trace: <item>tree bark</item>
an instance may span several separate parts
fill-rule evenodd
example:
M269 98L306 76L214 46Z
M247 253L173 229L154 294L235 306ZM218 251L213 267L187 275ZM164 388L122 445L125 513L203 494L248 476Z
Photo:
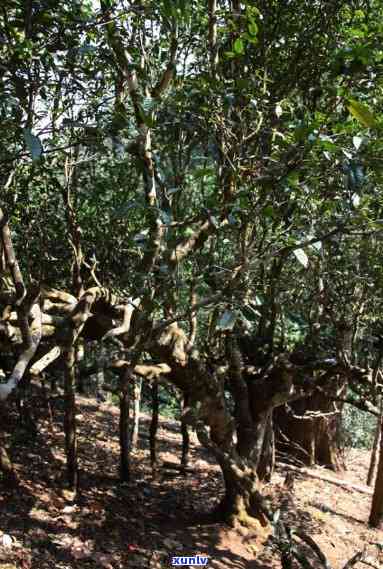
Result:
M24 428L30 436L35 437L38 431L33 413L30 402L31 393L30 378L27 378L24 376L23 380L20 382L18 391L16 393L16 404L19 412L19 416L20 426Z
M78 340L75 351L75 355L76 367L75 367L77 378L77 388L79 394L86 395L86 390L84 381L84 377L80 370L80 363L84 360L85 354L85 344L82 338Z
M277 438L277 448L282 453L293 457L307 466L312 466L316 464L322 465L334 471L342 471L345 467L338 444L341 413L335 413L334 403L328 398L321 394L316 394L311 397L292 403L288 408L284 406L276 409L274 413ZM305 419L303 414L315 412L327 414L323 417Z
M105 384L105 370L107 358L105 351L105 346L101 345L98 350L96 357L95 392L97 399L103 401L105 398L107 402L111 402L111 393L104 390Z
M133 421L132 442L131 447L133 451L138 447L139 432L140 411L141 403L142 379L143 378L136 378L134 382L133 395Z
M129 415L130 401L129 387L131 376L131 369L127 368L126 372L121 376L120 383L120 420L119 424L120 440L120 479L123 483L129 481L130 477L130 419Z
M265 432L263 441L262 450L257 469L257 473L260 480L270 482L275 466L275 439L273 423L273 416L271 412L268 418Z
M75 393L76 385L75 362L75 349L72 344L67 350L65 354L65 383L64 387L65 393L65 415L64 419L65 439L65 443L67 466L67 479L70 487L77 490L78 486L78 469L77 446L76 417L76 410Z
M190 440L189 435L188 426L182 417L181 422L182 445L181 466L185 472L188 465L189 453ZM186 409L188 406L188 398L185 394L183 404L183 409Z
M381 420L380 423L381 434L380 439L380 454L377 474L375 482L374 494L373 495L371 510L369 520L369 524L373 527L378 528L382 527L383 523L383 420Z
M263 543L270 534L270 528L268 514L261 495L259 491L259 483L256 468L249 466L244 466L242 461L240 459L228 461L224 460L219 460L225 484L225 494L217 508L215 514L218 518L223 519L230 525L235 527L239 525L254 529L259 540Z
M156 440L158 427L159 409L158 384L156 380L152 386L152 414L150 428L150 456L151 464L152 468L155 468L157 461L157 457Z
M366 482L368 486L372 486L378 455L378 450L380 442L381 432L381 423L383 419L383 396L380 403L380 420L378 419L375 431L372 451L371 452L371 457L370 462L369 469Z

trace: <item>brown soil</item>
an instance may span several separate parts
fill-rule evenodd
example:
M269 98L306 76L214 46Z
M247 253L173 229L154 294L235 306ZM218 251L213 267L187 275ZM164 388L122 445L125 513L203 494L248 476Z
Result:
M47 416L39 422L39 432L35 438L16 423L16 413L8 411L2 422L6 425L7 438L21 482L19 489L6 488L0 485L0 569L137 568L153 568L170 567L171 555L208 555L208 567L236 569L260 569L281 567L280 559L271 542L260 552L256 551L255 536L245 530L240 532L210 521L208 515L222 494L222 483L219 470L192 435L190 465L193 471L184 476L174 469L161 468L154 477L149 464L148 441L148 417L144 415L141 427L140 449L134 453L132 464L132 481L126 485L118 483L118 411L114 406L98 405L93 399L79 398L79 449L81 472L81 492L74 502L72 492L65 489L62 420L62 400L54 401L54 419L52 423ZM380 543L383 549L383 532L369 529L367 525L371 496L345 490L337 486L299 474L295 475L293 490L289 491L283 486L285 473L281 467L264 490L274 510L280 509L281 517L290 527L303 530L315 540L326 555L333 568L338 569L356 552L371 543ZM162 418L158 446L161 461L180 463L181 441L179 423ZM348 470L341 476L345 479L364 485L369 457L369 452L351 450L346 455ZM376 545L369 545L368 559L376 568L383 567L382 551ZM312 558L312 567L320 566Z

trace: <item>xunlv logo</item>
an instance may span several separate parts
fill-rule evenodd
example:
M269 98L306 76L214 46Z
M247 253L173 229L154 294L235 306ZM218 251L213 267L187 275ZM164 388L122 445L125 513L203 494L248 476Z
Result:
M185 557L183 556L176 556L171 558L171 565L176 566L189 566L194 565L199 566L203 566L207 565L208 559L208 557L198 555L198 556Z

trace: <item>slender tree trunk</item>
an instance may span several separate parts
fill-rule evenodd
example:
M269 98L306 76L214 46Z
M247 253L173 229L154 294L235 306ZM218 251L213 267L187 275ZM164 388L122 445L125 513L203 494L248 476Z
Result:
M383 398L381 395L380 400L380 416L377 422L375 431L373 444L370 461L369 469L366 482L368 486L372 485L374 475L376 466L379 445L380 441L381 431L380 426L383 419ZM379 351L374 367L372 376L373 396L373 401L375 405L379 400L377 393L377 383L378 375L381 375L380 366L382 361L383 353Z
M133 407L133 422L132 443L131 447L133 451L138 447L139 429L140 411L141 403L142 381L142 378L136 378L134 383L133 398L134 396Z
M54 426L53 415L51 401L51 394L47 388L47 377L45 372L41 372L40 376L41 386L42 395L45 406L49 421L50 425L51 432L53 435L55 431Z
M104 390L105 380L105 373L106 355L104 346L100 346L96 355L96 368L97 366L96 379L95 394L97 399L102 401L106 396L106 400L110 402L111 393Z
M190 443L188 427L186 422L181 418L181 425L182 443L182 447L181 466L185 471L188 465L189 453L189 447ZM184 410L188 405L188 397L185 395L183 403Z
M30 398L31 392L29 378L28 380L24 377L22 381L19 385L19 388L17 392L16 402L19 413L19 417L20 425L29 433L27 435L36 436L38 431L35 418L34 418L30 403Z
M275 438L274 434L273 417L271 412L268 418L263 442L261 455L257 469L258 478L262 481L270 481L274 471L275 463Z
M75 349L72 344L67 350L65 354L65 415L64 419L65 439L65 443L67 466L67 479L70 487L77 490L78 486L78 469L77 446L76 419L76 412L75 391L76 385L75 362Z
M369 521L369 524L374 527L378 528L382 527L383 523L383 421L381 416L380 424L380 428L381 432L380 437L380 452L379 461L372 503Z
M157 461L157 455L156 442L158 426L159 414L159 406L158 387L158 383L155 381L152 386L152 414L150 428L150 456L151 464L152 468L155 468Z
M85 394L86 392L84 381L84 377L80 370L80 363L84 360L85 352L85 346L84 341L81 337L78 341L75 352L76 367L77 383L77 389L79 394Z
M120 480L124 482L129 481L130 477L130 419L129 415L130 405L130 396L129 391L131 374L131 370L128 368L120 380L120 420L119 424L120 440Z
M380 417L377 421L374 437L373 446L371 453L369 469L366 482L368 486L372 486L376 466L378 455L378 450L380 442L381 432L381 424L383 420L383 396L380 403Z
M209 48L210 70L211 76L214 77L216 73L216 67L218 63L217 38L217 19L216 15L217 5L217 0L208 0L209 26Z
M105 379L104 372L104 367L98 363L97 365L96 380L96 395L102 396L101 395L101 393L103 389Z
M57 372L54 372L54 373L50 375L51 393L53 395L57 394L58 389L57 388L58 379L57 376Z

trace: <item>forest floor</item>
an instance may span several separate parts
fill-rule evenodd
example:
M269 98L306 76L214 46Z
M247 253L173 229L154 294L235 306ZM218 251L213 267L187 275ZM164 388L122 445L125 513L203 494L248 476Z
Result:
M16 416L11 413L6 422L7 438L21 483L17 490L0 486L0 569L80 569L155 568L170 567L170 557L174 555L205 555L209 557L208 567L234 569L261 569L282 567L279 558L270 541L260 553L256 551L254 535L229 528L223 524L207 523L205 514L217 504L223 490L219 470L192 435L190 458L191 473L184 476L175 470L163 468L154 477L150 467L148 447L148 417L144 415L141 425L140 449L133 454L131 483L118 483L118 411L116 407L98 403L93 399L79 398L79 450L81 474L81 490L75 501L72 493L65 489L64 440L62 425L62 400L55 399L53 421L47 417L39 422L39 433L33 437L16 424ZM294 487L291 491L282 486L286 473L280 466L271 482L263 488L276 510L280 508L282 519L292 527L303 530L315 540L326 555L333 568L338 569L359 550L369 546L368 559L376 569L383 568L383 532L371 530L367 525L371 496L342 488L333 484L295 473ZM161 418L158 440L159 459L179 464L181 450L181 439L178 422ZM347 471L336 477L364 485L369 458L368 451L351 450L346 453ZM317 468L311 471L323 474L323 469ZM370 543L380 543L382 548L375 546Z

